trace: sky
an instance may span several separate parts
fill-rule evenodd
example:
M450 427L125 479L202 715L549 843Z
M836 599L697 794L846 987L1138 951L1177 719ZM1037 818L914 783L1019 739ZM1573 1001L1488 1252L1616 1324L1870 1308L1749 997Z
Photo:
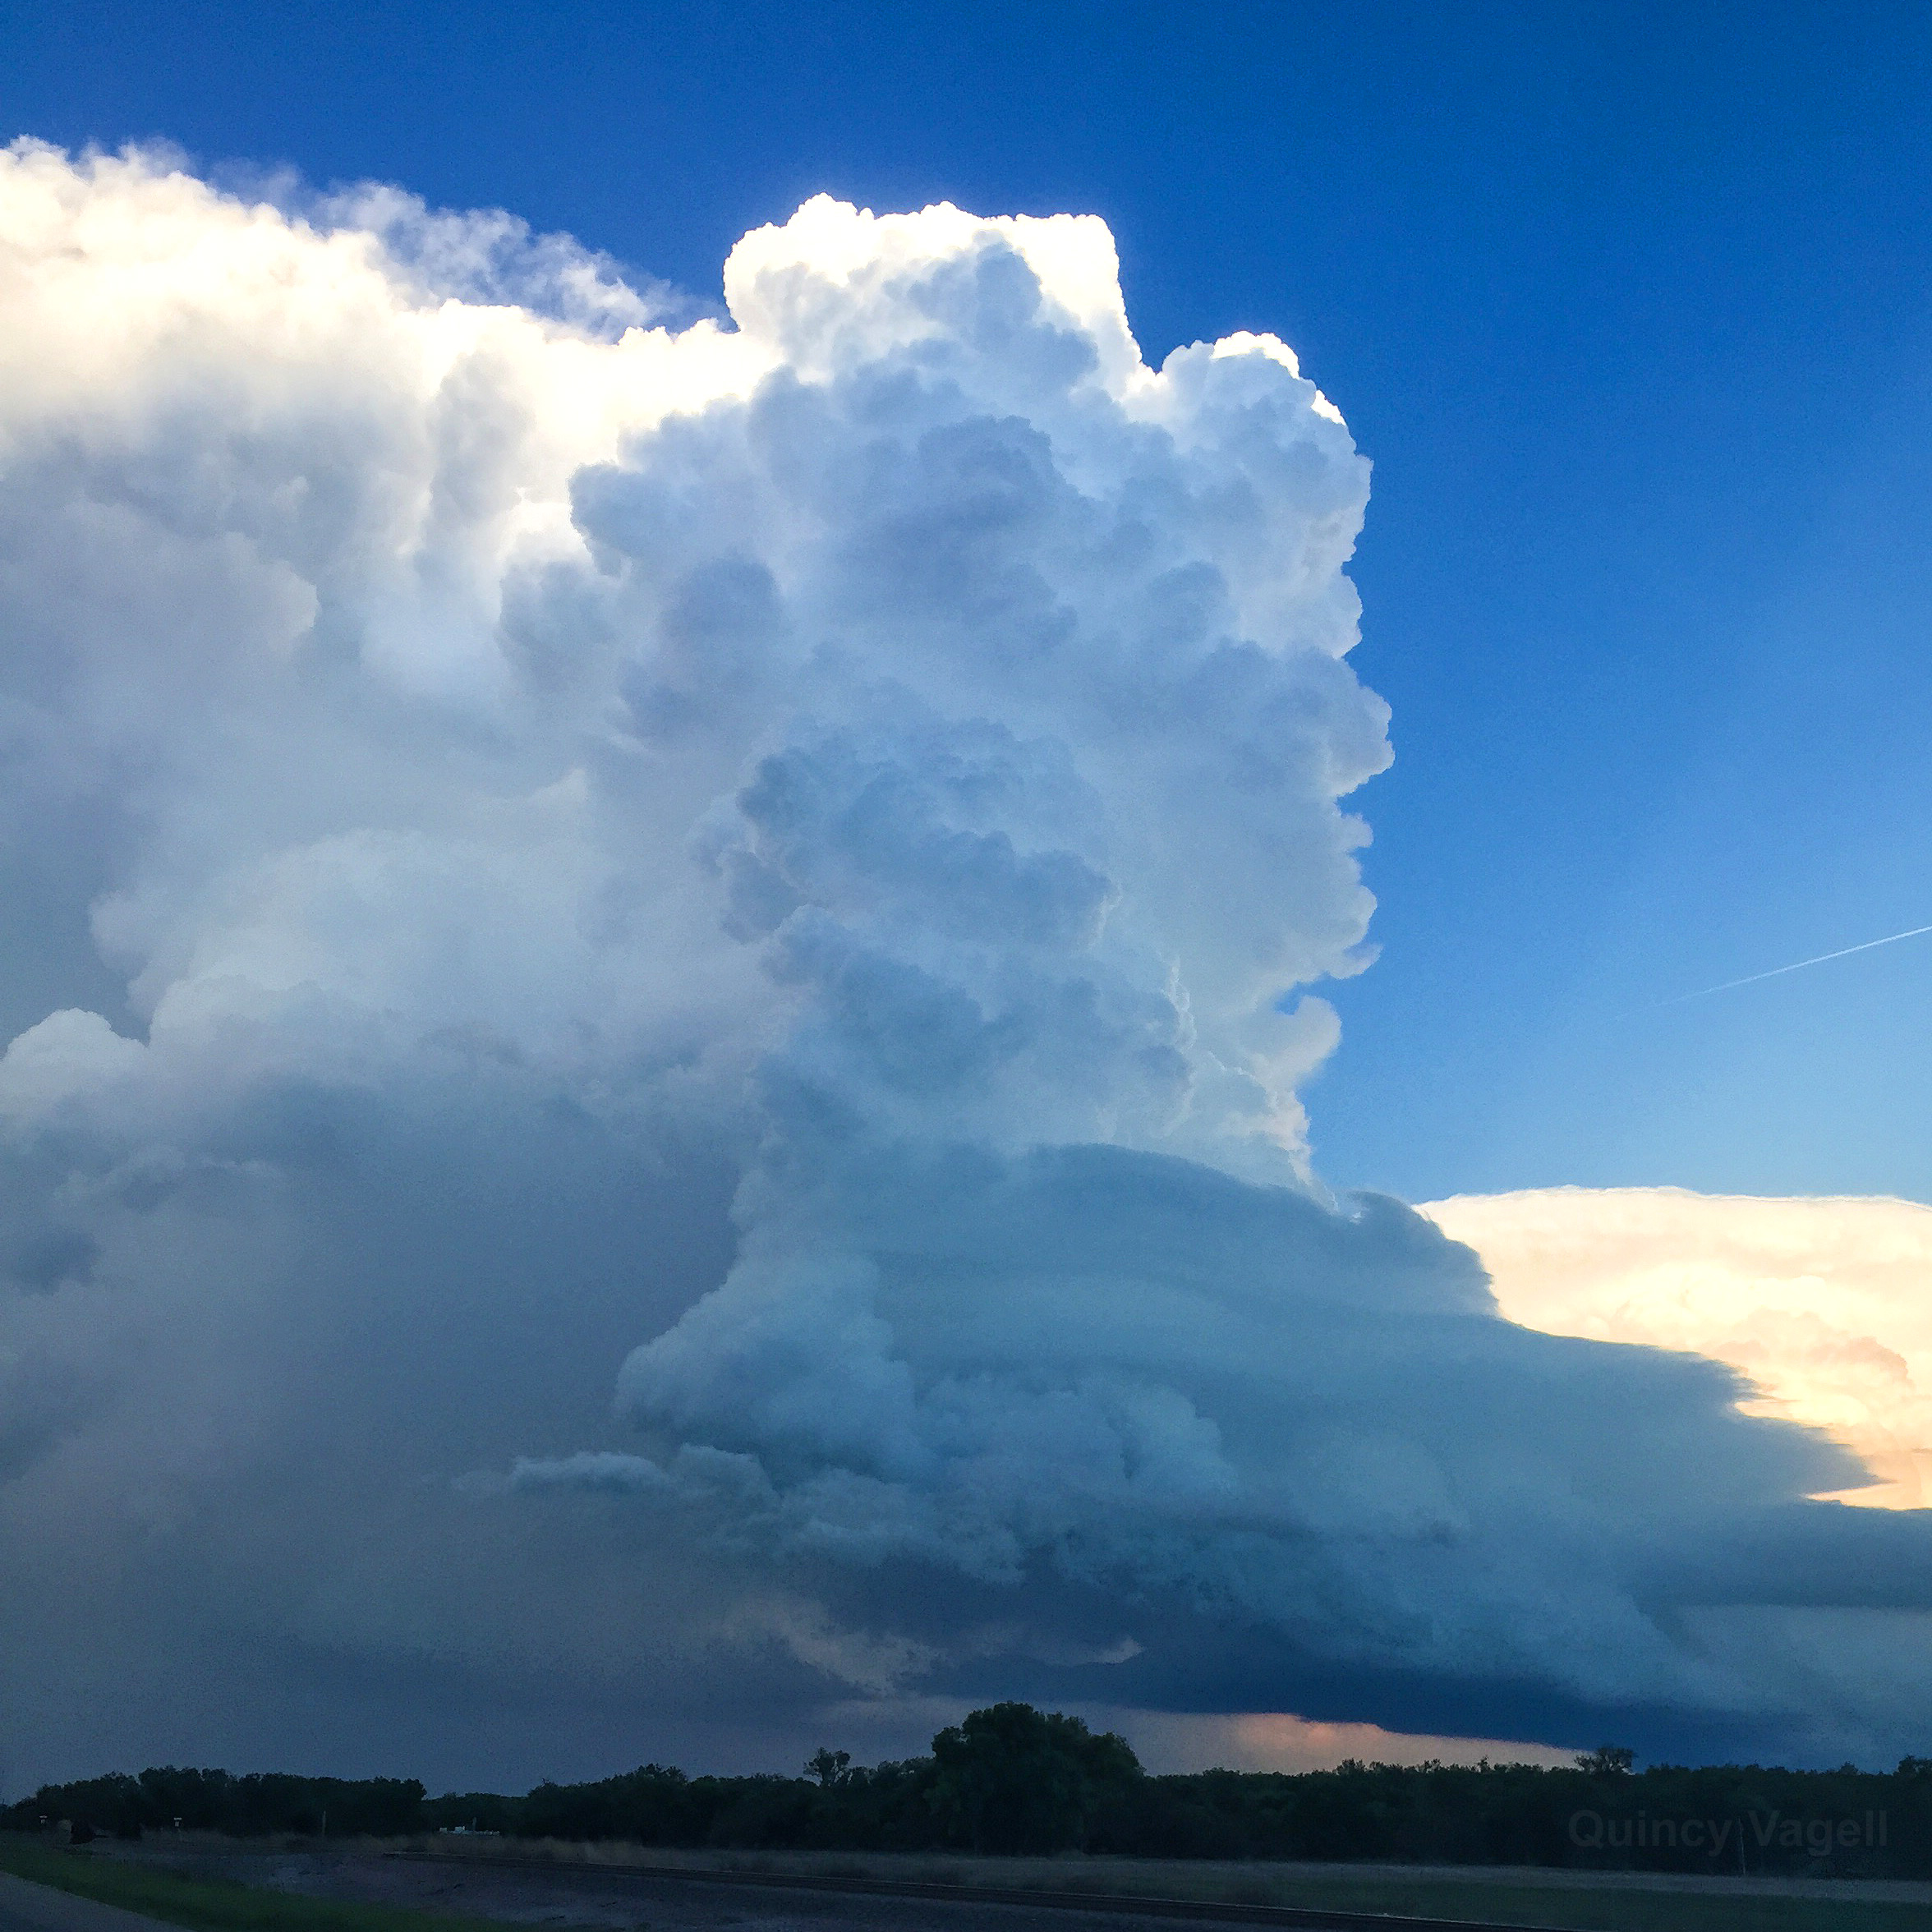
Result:
M1931 954L1910 945L1705 1005L1663 1008L1674 994L1927 922L1921 860L1925 432L1928 24L1916 8L1319 9L1277 3L1197 14L1176 7L16 7L0 31L0 105L11 126L65 145L163 136L209 165L397 182L435 205L505 207L715 303L719 263L737 236L822 190L883 209L945 198L984 212L1095 211L1118 236L1129 310L1150 354L1245 326L1281 334L1338 399L1377 470L1376 504L1354 573L1367 605L1361 674L1395 707L1396 763L1372 797L1380 966L1339 993L1346 1040L1322 1084L1317 1143L1335 1180L1415 1198L1564 1182L1924 1195L1930 1187L1917 991Z
M4 852L0 1512L16 1749L47 1774L172 1758L382 1769L506 1785L661 1755L735 1769L836 1745L899 1751L973 1699L1021 1693L1118 1718L1157 1758L1282 1762L1370 1736L1876 1762L1923 1742L1927 1677L1914 1208L1928 1194L1922 938L1691 1000L1680 996L1922 924L1927 24L1914 12L1313 9L124 8L17 7L0 25L4 243Z

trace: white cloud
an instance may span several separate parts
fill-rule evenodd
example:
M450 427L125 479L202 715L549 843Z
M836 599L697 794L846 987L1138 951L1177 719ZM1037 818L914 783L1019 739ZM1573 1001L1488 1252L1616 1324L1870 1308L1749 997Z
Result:
M59 1010L13 1039L0 1058L0 1116L45 1115L76 1096L88 1095L118 1081L138 1077L148 1059L142 1043L119 1036L99 1014L71 1009Z
M1369 909L1347 797L1387 763L1384 708L1348 669L1367 464L1285 344L1257 334L1141 361L1101 223L867 214L821 199L733 251L727 321L650 326L665 298L503 215L436 215L388 191L250 205L141 154L79 160L26 143L0 159L0 1004L12 1042L0 1065L0 1671L30 1752L275 1759L289 1741L384 1737L466 1779L570 1769L490 1760L466 1716L481 1705L568 1710L577 1741L724 1736L734 1707L997 1691L1592 1741L1609 1711L1654 1740L1764 1739L1842 1755L1917 1721L1870 1671L1756 1663L1740 1615L1915 1615L1925 1593L1903 1517L1844 1601L1845 1516L1801 1503L1851 1465L1803 1431L1740 1416L1718 1366L1531 1335L1498 1321L1473 1259L1394 1203L1336 1206L1309 1171L1299 1088L1336 1037L1317 982L1361 969Z
M1892 1198L1707 1197L1675 1189L1590 1189L1565 1188L1433 1202L1419 1210L1481 1255L1508 1318L1546 1332L1694 1351L1732 1364L1760 1392L1747 1409L1820 1428L1846 1444L1870 1467L1874 1483L1844 1492L1844 1501L1894 1508L1920 1508L1932 1495L1932 1207Z

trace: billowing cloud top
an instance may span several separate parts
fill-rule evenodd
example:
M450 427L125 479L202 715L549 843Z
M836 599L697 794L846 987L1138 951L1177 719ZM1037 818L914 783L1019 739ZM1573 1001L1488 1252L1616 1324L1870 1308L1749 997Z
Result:
M258 1758L378 1709L466 1778L496 1764L465 1714L523 1698L595 1763L613 1709L717 1744L740 1695L771 1712L1003 1689L1184 1709L1274 1709L1489 1735L1774 1740L1795 1750L1882 1747L1901 1723L1886 1648L1925 1608L1918 1519L1869 1548L1816 1494L1860 1475L1821 1436L1739 1412L1731 1373L1700 1359L1534 1335L1502 1322L1474 1258L1395 1203L1333 1203L1309 1172L1298 1087L1335 1039L1314 983L1366 964L1361 826L1341 802L1387 762L1384 708L1347 668L1367 464L1284 344L1249 334L1143 363L1100 222L867 214L822 198L739 243L724 270L729 322L651 326L651 302L569 243L371 190L294 211L229 199L152 156L85 160L21 143L0 164L0 715L10 1045L0 1062L2 1543L59 1550L52 1585L4 1584L30 1740L85 1759L76 1696L106 1658L117 1673L116 1755L212 1755L209 1709Z
M1004 1136L1249 1141L1299 1152L1294 1084L1332 1034L1320 1008L1285 1020L1274 1004L1296 984L1351 968L1368 911L1336 798L1386 763L1382 708L1341 668L1357 611L1342 566L1361 520L1367 467L1283 346L1262 338L1179 352L1157 375L1142 366L1122 315L1110 237L1093 218L982 222L947 207L883 220L823 199L739 244L725 270L735 329L629 329L614 343L514 305L439 298L365 228L321 232L132 159L85 165L25 145L7 158L7 420L15 596L29 631L15 665L17 824L63 803L108 818L85 903L149 1034L147 1087L393 1061L439 1025L467 1028L561 1068L744 1044L798 1001L798 974L894 964L903 997L978 997L996 1018L945 1098ZM93 1024L64 1017L24 1041L0 1076L0 1106L29 1117L132 1074L138 1062ZM916 1107L935 1105L936 1057L894 1078L867 1046L846 1069Z

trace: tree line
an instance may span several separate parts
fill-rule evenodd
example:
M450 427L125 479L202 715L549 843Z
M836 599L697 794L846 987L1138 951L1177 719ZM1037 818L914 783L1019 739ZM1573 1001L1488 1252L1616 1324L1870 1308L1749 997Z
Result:
M1333 1770L1290 1773L1214 1770L1188 1775L1149 1775L1117 1734L1092 1732L1080 1719L1010 1702L977 1711L935 1736L930 1755L865 1768L843 1752L821 1749L798 1776L695 1777L659 1764L583 1784L540 1783L522 1796L475 1792L430 1798L417 1780L342 1780L167 1768L45 1787L0 1815L12 1828L139 1835L177 1828L248 1837L276 1833L394 1837L461 1828L522 1838L723 1848L1120 1853L1149 1856L1489 1863L1673 1871L1932 1877L1932 1759L1906 1758L1891 1774L1745 1766L1633 1768L1630 1752L1606 1747L1560 1769L1520 1764L1405 1766L1346 1762Z
M0 1822L14 1829L38 1829L64 1821L87 1833L106 1833L132 1839L150 1830L177 1828L249 1838L274 1834L366 1836L401 1836L425 1830L430 1800L421 1781L387 1778L352 1780L275 1773L232 1775L223 1770L165 1767L43 1787L0 1814Z

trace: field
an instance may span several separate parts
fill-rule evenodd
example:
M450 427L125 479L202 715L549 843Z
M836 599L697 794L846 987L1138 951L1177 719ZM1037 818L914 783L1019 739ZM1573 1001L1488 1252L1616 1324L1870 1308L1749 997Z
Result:
M91 1856L0 1839L0 1866L201 1932L476 1932L487 1925L578 1925L611 1932L698 1925L859 1925L882 1929L994 1925L1065 1932L1101 1918L1079 1911L970 1903L973 1885L1410 1915L1596 1932L1925 1932L1932 1925L1932 1887L1821 1881L1666 1880L1640 1876L1511 1870L1217 1864L1070 1857L1037 1860L886 1856L706 1854L627 1847L527 1847L447 1838L413 1845L317 1847L311 1840L250 1849L221 1841L104 1847ZM637 1863L695 1870L884 1879L961 1888L959 1902L693 1884L624 1874L621 1854Z
M632 1845L522 1844L448 1835L395 1847L439 1860L540 1859L581 1868L638 1864L755 1872L814 1873L924 1883L1312 1907L1616 1932L1926 1932L1932 1928L1932 1884L1763 1879L1749 1880L1488 1867L1407 1867L1086 1857L1017 1858L933 1855L703 1852Z

